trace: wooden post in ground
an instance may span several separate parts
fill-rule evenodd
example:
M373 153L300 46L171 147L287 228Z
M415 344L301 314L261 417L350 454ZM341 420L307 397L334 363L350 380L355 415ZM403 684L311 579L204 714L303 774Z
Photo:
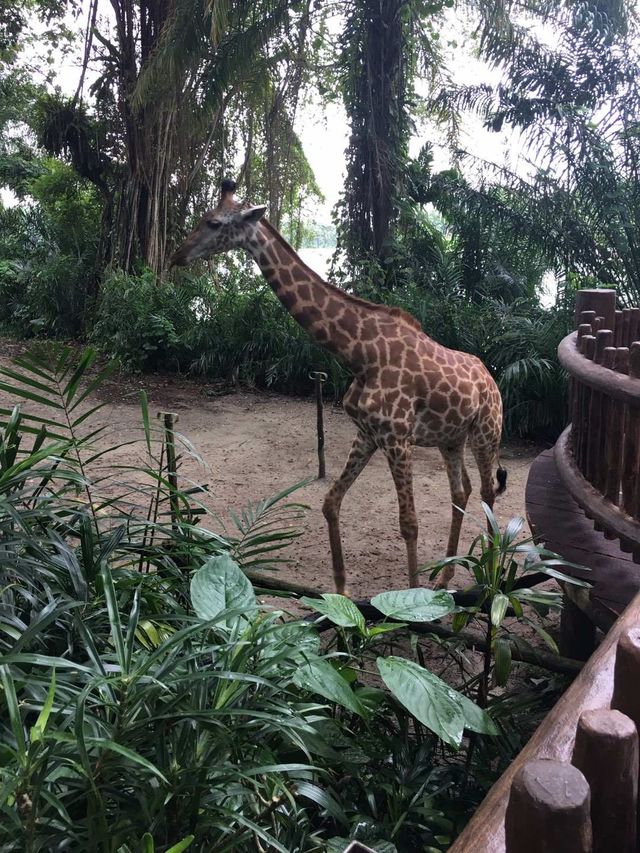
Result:
M512 783L505 818L505 853L592 853L592 840L589 787L582 773L570 764L544 759L528 761L516 774Z
M572 764L582 772L589 785L591 793L591 816L594 853L636 853L636 816L638 781L638 734L635 723L627 716L616 710L602 709L583 712L578 722Z
M170 492L169 497L172 528L176 533L179 513L177 466L175 443L175 436L174 429L178 419L178 415L170 412L159 412L157 416L163 423L165 448L166 448L167 470L167 480L169 484Z
M562 655L574 659L586 661L594 651L596 642L596 627L592 620L569 598L565 591L563 598L563 605L561 613L559 648Z
M310 378L314 379L317 411L317 436L318 458L318 479L324 479L326 476L324 445L325 440L324 435L323 408L323 396L322 385L328 378L327 373L322 371L315 371L309 374Z
M615 313L616 295L615 289L583 289L577 291L576 295L575 312L575 327L579 325L582 311L595 311L595 317L604 317L604 324L602 328L614 330L616 317Z
M617 645L614 674L614 684L610 708L618 710L632 719L635 724L640 727L640 691L638 687L640 683L640 628L633 627L627 629L620 637Z

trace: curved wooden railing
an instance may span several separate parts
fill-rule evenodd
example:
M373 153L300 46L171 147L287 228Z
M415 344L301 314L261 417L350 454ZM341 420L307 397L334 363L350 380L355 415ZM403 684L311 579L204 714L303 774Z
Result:
M579 292L576 313L579 328L561 342L558 351L559 360L571 378L571 422L556 444L555 457L559 473L568 491L606 537L619 539L623 550L631 552L636 562L640 562L640 308L616 310L614 290L587 290Z
M620 616L574 682L545 719L524 749L493 787L464 831L450 849L450 853L535 853L542 850L563 853L635 853L640 823L638 808L638 728L640 724L640 592ZM608 539L616 539L640 563L640 307L616 311L614 290L579 291L576 309L576 331L560 343L559 358L570 377L570 406L572 422L555 445L555 459L561 479L572 496Z
M524 749L492 788L468 825L450 849L450 853L537 853L544 851L563 853L635 853L637 832L638 728L640 720L640 597L639 593L615 624L577 678L548 715Z

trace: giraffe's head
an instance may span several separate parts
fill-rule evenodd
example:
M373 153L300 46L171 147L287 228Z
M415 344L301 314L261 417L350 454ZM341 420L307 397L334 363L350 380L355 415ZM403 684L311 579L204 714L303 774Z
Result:
M220 201L217 206L206 213L198 225L175 252L170 261L170 266L185 266L200 258L207 258L234 248L246 246L253 234L266 210L265 206L249 207L245 206L234 197L236 185L234 181L226 180L222 182Z

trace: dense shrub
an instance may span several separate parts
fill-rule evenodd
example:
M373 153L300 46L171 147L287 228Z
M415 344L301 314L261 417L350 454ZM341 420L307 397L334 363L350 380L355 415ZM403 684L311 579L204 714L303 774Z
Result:
M188 341L193 327L198 321L196 307L202 299L204 283L196 278L186 279L182 288L170 283L159 282L149 269L138 275L128 275L120 270L108 271L102 282L91 339L105 354L118 359L131 370L188 369L190 347Z
M89 350L75 360L67 347L28 353L10 370L0 369L18 401L33 399L35 382L46 416L32 415L23 421L17 406L0 428L0 531L4 556L0 568L0 844L3 850L137 851L143 850L253 851L257 845L274 850L329 851L345 849L343 839L357 836L383 850L443 849L455 826L441 812L445 791L461 779L464 731L497 735L492 717L416 661L389 654L389 636L404 627L397 618L429 622L455 611L454 599L445 591L410 590L379 595L375 603L392 621L369 627L351 600L328 594L314 604L341 630L336 643L321 647L317 626L260 603L241 567L269 567L296 533L304 509L290 500L291 489L250 506L235 518L238 536L220 536L193 494L171 486L163 475L163 452L143 404L138 464L133 480L108 457L121 446L96 448L96 426L82 404L88 394L82 382L96 355ZM372 686L370 672L376 658L381 681Z
M305 394L312 390L309 372L322 369L328 373L327 396L340 399L351 379L347 371L334 357L313 342L283 308L264 281L236 270L221 288L213 286L209 278L182 274L178 283L157 282L150 271L134 277L115 270L104 280L92 340L106 353L119 358L132 369L180 369L235 384L270 388L287 393ZM491 369L502 391L505 410L505 430L508 435L553 439L565 424L565 379L555 356L557 345L568 329L567 312L543 309L532 299L517 300L510 305L486 297L474 303L454 295L446 295L412 286L371 295L378 300L401 306L419 320L425 332L443 345L477 355Z
M41 173L29 181L29 194L32 200L20 208L0 209L0 322L25 337L41 334L60 336L79 336L87 324L96 282L96 256L100 227L100 209L95 189L83 182L70 167L54 159L43 161Z

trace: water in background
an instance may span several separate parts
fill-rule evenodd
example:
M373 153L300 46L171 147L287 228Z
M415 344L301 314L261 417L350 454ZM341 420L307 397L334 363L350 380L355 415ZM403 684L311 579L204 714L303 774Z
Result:
M324 278L327 278L332 256L335 251L334 247L317 247L312 248L301 248L298 253L303 261L314 271Z

